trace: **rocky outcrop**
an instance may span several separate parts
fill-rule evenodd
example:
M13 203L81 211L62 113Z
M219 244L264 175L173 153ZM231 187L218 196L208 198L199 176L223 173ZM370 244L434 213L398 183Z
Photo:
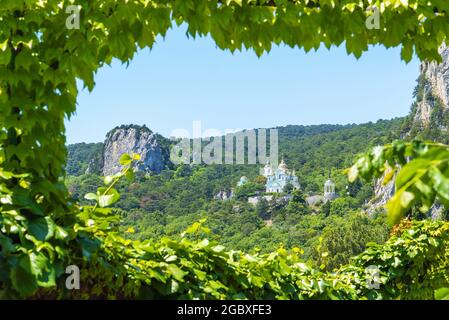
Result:
M214 199L219 200L229 200L233 198L234 194L233 190L220 190L214 197Z
M442 59L442 63L430 62L423 62L420 67L420 74L417 86L414 93L416 100L413 105L412 110L406 121L403 138L408 139L412 139L418 137L424 139L436 140L442 142L447 142L447 132L449 124L447 121L449 108L449 47L443 45L439 48ZM382 184L383 177L375 182L373 199L367 205L367 211L371 213L376 211L384 206L393 195L395 191L394 179L385 185ZM441 210L441 205L435 205L431 210L431 216L437 216Z
M430 62L422 62L420 69L420 74L414 94L415 98L415 102L413 103L411 112L404 123L403 134L403 138L418 138L427 140L431 140L449 143L449 138L447 134L449 124L449 47L441 46L440 51L442 58L442 63Z
M131 154L135 153L141 155L141 160L136 165L135 169L138 171L159 173L164 169L165 165L164 153L162 147L157 138L157 135L145 126L140 126L131 125L127 126L121 126L114 129L108 133L104 144L103 157L103 164L102 175L111 175L119 172L122 168L119 162L120 157L126 153Z
M102 157L95 157L90 159L87 165L87 167L84 173L87 174L98 174L102 171L103 161Z
M436 100L440 103L442 108L447 110L449 107L449 47L444 45L440 47L440 53L443 59L442 63L438 64L437 62L422 62L421 67L420 74L423 79L423 86L417 106L416 112L413 116L414 122L422 124L424 127L431 125L431 119L432 111L435 106Z
M395 189L395 185L394 181L395 181L394 177L391 181L384 185L383 182L383 177L376 180L374 186L374 196L371 201L367 205L367 213L371 214L383 208L390 198L394 195Z

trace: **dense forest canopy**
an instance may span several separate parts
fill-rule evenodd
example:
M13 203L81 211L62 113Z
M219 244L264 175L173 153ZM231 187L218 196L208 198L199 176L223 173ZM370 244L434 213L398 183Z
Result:
M207 240L193 241L188 239L135 242L122 238L114 231L117 218L107 207L118 201L119 195L114 186L124 177L132 178L131 164L137 158L125 155L121 161L125 168L121 175L104 178L105 185L87 196L96 204L81 207L72 201L62 179L66 162L64 119L75 113L78 91L77 80L81 80L88 89L93 90L95 70L117 58L128 63L139 48L152 47L158 35L164 35L173 23L188 25L188 34L193 36L210 34L220 48L232 50L251 48L259 55L269 51L274 43L312 50L323 44L328 47L345 43L348 52L358 56L373 44L381 44L387 47L402 46L402 59L409 61L415 52L420 59L440 60L438 49L448 36L448 2L444 0L379 1L380 28L366 28L366 22L373 14L374 1L298 1L226 1L190 0L158 1L80 0L75 3L80 10L80 27L67 28L67 7L76 2L59 0L4 0L0 8L0 242L0 297L33 297L122 298L127 297L214 298L433 298L434 290L447 285L447 249L448 225L442 222L414 223L407 226L411 230L397 232L384 246L374 245L348 266L335 273L322 273L302 264L297 249L290 253L282 248L272 254L251 256L238 252L224 250L223 246ZM444 158L449 158L447 149L442 145L396 144L377 150L360 159L350 172L350 179L382 174L385 170L380 160L405 165L404 156L422 160L419 175L403 175L404 188L394 202L398 217L422 199L428 206L437 196L444 200L447 196L445 176L449 175ZM82 281L89 285L78 291L67 291L64 286L64 269L73 263L83 270ZM366 278L365 269L369 264L380 264L384 289L369 293L362 284ZM199 222L187 234L198 234L203 228ZM414 282L418 270L427 275ZM411 173L416 161L411 164L405 172ZM436 163L430 161L440 155Z
M361 237L352 232L345 231L346 241L338 249L329 250L331 256L339 255L339 264L325 263L329 269L348 262L350 257L362 252L368 242L382 243L387 239L388 228L381 218L373 222L356 213L372 195L373 183L356 183L345 189L349 184L342 170L351 165L356 155L375 145L387 143L398 137L404 118L389 120L380 120L376 123L336 125L295 126L279 127L279 148L289 168L296 171L301 187L300 198L322 194L324 184L329 174L336 184L336 189L341 198L323 209L318 205L313 209L295 200L290 204L279 195L279 199L260 203L255 206L248 204L248 198L265 192L264 178L259 174L263 164L249 165L181 165L161 173L148 175L142 172L137 174L135 181L121 183L116 187L122 196L116 205L122 217L122 231L133 228L132 238L153 239L165 236L178 237L186 229L197 221L208 218L204 224L212 229L207 238L213 238L228 247L250 251L257 247L264 252L271 252L283 244L286 248L301 247L305 252L304 259L313 259L318 266L322 264L315 249L323 233L325 241L333 241L346 228L356 230L355 224L359 224ZM85 171L101 154L102 150L97 150L98 144L75 144L68 146L69 152L66 184L71 194L78 202L88 204L83 195L95 191L101 181L100 172ZM245 187L237 188L237 183L242 176L247 177L249 182ZM223 192L229 195L233 189L234 195L232 200L216 199ZM269 220L273 227L265 225ZM341 223L340 230L335 227ZM142 127L134 126L138 130Z

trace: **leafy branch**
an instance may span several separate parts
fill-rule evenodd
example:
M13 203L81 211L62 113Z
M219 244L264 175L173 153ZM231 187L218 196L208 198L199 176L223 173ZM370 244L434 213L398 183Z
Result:
M122 177L126 177L132 180L133 174L132 165L134 161L140 160L140 155L136 154L131 156L128 154L123 154L120 159L120 164L125 167L118 173L114 175L105 176L104 181L106 187L102 187L98 188L96 193L89 193L85 195L85 199L97 201L92 211L96 211L98 207L102 208L110 206L115 203L120 199L120 195L114 187Z
M427 213L437 201L449 207L449 146L440 143L416 141L408 142L398 140L384 146L377 146L359 157L353 166L346 171L349 181L354 182L358 177L366 180L383 177L382 184L386 185L395 178L395 194L386 205L389 220L391 224L397 224L412 208L416 208L422 213Z

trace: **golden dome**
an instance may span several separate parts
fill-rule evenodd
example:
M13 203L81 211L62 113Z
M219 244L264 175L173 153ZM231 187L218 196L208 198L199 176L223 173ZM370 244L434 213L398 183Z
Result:
M283 161L285 160L282 160L279 166L279 169L281 169L285 171L288 169L288 168L285 162Z

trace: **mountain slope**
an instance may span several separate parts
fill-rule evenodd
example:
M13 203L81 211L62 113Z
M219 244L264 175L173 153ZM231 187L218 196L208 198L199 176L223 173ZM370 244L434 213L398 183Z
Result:
M349 167L354 160L356 155L375 145L381 145L391 141L399 136L399 132L404 118L397 118L390 120L380 120L374 123L342 125L298 126L279 127L280 151L284 156L288 165L296 170L305 191L317 191L321 189L330 171L332 177L337 183L337 188L345 188L346 180L339 170Z
M68 175L78 176L87 173L100 173L101 171L103 159L102 157L103 149L103 143L78 143L76 144L72 144L68 146L68 156L67 160L66 171Z
M372 192L372 185L359 183L351 186L346 190L347 181L341 170L351 165L356 154L365 151L368 147L389 142L398 135L403 119L399 118L391 120L380 120L374 123L343 125L291 126L279 127L279 145L280 151L290 169L296 170L303 192L308 193L320 193L330 171L338 193L350 192L350 195L357 199L357 203L363 203L365 199L370 197ZM242 175L247 176L250 181L256 181L261 165L219 165L207 166L199 165L197 169L184 166L163 172L163 174L145 181L151 188L143 187L146 191L139 192L135 189L126 191L119 205L126 209L140 208L144 207L150 211L157 210L177 215L190 213L200 207L194 202L210 201L218 192L233 189ZM79 150L79 158L72 152L68 163L76 163L84 169L90 161L86 155L92 156L88 151L93 149L93 145L76 145L76 149L71 145L68 149ZM75 188L75 197L82 200L83 192L93 191ZM171 202L176 202L176 198L183 203L183 207L172 206ZM170 145L166 143L164 150L169 149ZM78 169L78 175L85 173ZM186 176L186 181L181 179ZM151 205L148 205L150 199Z

